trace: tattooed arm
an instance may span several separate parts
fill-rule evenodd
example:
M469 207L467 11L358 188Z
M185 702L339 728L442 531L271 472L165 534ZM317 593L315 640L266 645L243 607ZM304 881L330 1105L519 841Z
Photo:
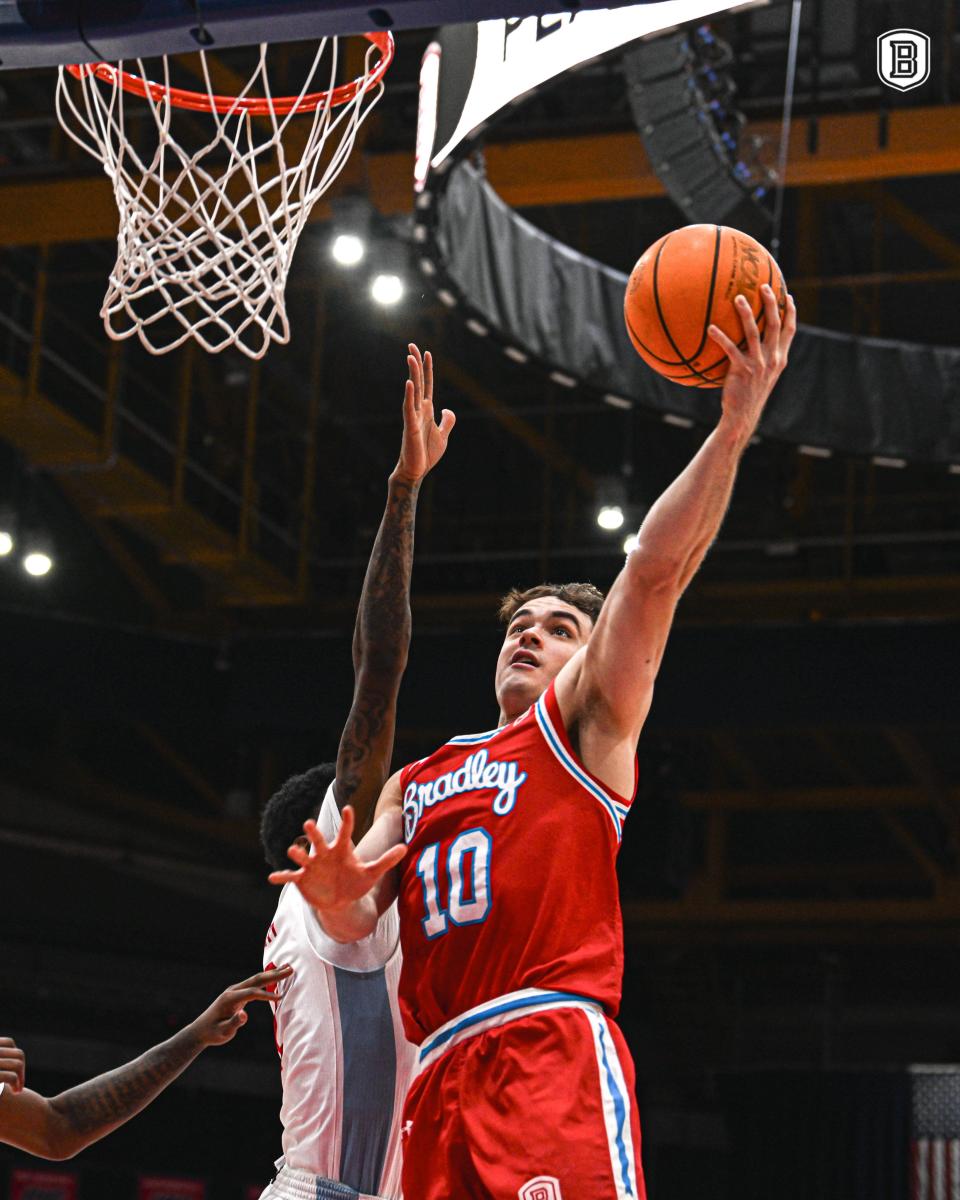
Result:
M207 1046L229 1042L247 1019L245 1005L254 1000L274 1001L277 995L265 989L291 974L291 968L286 966L258 974L227 989L201 1016L170 1039L151 1049L133 1061L49 1099L24 1087L24 1055L9 1039L0 1039L0 1069L6 1057L10 1069L1 1073L5 1084L0 1092L0 1140L42 1158L58 1160L70 1158L132 1118L155 1099Z
M421 481L443 455L456 418L451 411L443 409L440 424L435 423L433 401L433 363L429 351L422 358L419 349L411 343L407 360L409 371L403 406L404 429L399 460L389 479L387 503L364 580L353 641L355 688L352 706L341 737L336 768L335 796L340 810L351 804L355 811L357 833L364 832L389 771L393 750L397 697L408 654L411 633L410 592L416 506Z

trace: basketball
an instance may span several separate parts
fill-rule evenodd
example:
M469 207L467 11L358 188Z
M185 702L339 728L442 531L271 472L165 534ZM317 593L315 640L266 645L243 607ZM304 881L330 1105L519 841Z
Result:
M672 232L659 239L644 252L630 274L624 301L624 317L632 344L644 361L662 376L685 386L710 388L722 386L729 364L728 358L707 333L710 324L716 325L743 349L745 345L743 328L733 300L742 293L750 304L762 338L766 321L760 287L767 282L774 290L782 319L786 307L787 291L780 269L765 247L745 233L729 227L695 223Z

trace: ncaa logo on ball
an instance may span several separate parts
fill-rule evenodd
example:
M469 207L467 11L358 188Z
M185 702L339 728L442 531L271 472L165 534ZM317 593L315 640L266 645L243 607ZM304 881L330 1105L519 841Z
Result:
M930 72L930 39L928 35L912 29L895 29L882 34L877 38L877 72L881 81L890 87L903 92L920 86L928 79Z
M556 1177L548 1176L539 1176L530 1180L521 1187L518 1192L518 1200L562 1200L562 1196L559 1181Z

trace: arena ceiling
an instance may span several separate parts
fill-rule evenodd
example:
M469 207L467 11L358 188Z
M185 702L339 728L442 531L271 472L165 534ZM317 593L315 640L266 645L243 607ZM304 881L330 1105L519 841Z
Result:
M97 314L114 249L115 213L105 180L59 134L49 70L0 75L0 475L25 524L47 532L58 566L42 584L0 565L7 681L0 755L8 784L60 798L146 834L174 836L170 859L211 854L229 828L237 867L256 880L255 804L286 772L332 753L350 684L347 636L397 446L406 341L433 349L438 361L438 400L459 414L449 454L421 494L414 593L416 647L432 664L410 680L397 754L412 757L446 731L432 713L464 679L484 690L497 633L490 616L503 589L547 577L612 579L622 558L621 537L601 533L593 516L598 491L611 476L626 480L635 521L696 450L704 430L673 426L639 408L619 411L495 354L445 309L418 276L397 310L374 309L359 278L331 265L327 249L347 195L369 201L375 252L389 257L409 236L418 63L429 33L403 31L387 93L338 190L303 237L289 291L294 340L259 364L186 352L160 359L106 341ZM950 941L960 920L956 887L960 725L951 667L960 594L960 475L918 463L895 469L859 459L815 458L766 442L750 449L724 531L680 608L677 655L640 757L650 796L625 868L629 937L634 945L797 939ZM796 176L786 194L782 262L806 321L840 331L955 346L960 275L960 46L952 3L805 3L795 110ZM611 60L540 96L494 131L484 153L490 178L514 206L557 237L622 269L681 218L641 155L617 62ZM789 6L778 3L716 23L733 50L738 102L756 136L773 138L781 115ZM936 69L929 86L901 97L876 82L872 46L877 28L922 21L935 31ZM694 712L683 689L705 660L716 665ZM884 130L898 124L912 133L894 161L883 153ZM882 640L891 626L917 636L915 652ZM860 154L852 128L872 130L877 149ZM121 834L103 827L103 845L130 851ZM846 658L842 630L866 641Z
M23 503L80 514L84 560L47 581L45 604L105 608L90 576L113 579L117 616L207 629L349 618L395 447L405 341L432 346L439 361L440 398L461 417L450 460L425 489L416 586L423 610L484 617L491 596L517 579L575 571L612 576L621 540L600 533L591 513L598 483L627 471L635 518L696 447L703 431L664 427L652 413L616 411L506 360L466 332L414 272L408 298L394 311L377 310L366 297L364 276L336 269L326 256L339 198L360 195L370 200L377 253L390 254L409 232L411 154L416 120L416 76L428 31L402 32L389 86L362 147L300 247L290 290L294 340L258 365L184 352L158 360L106 341L96 315L113 251L116 215L106 179L62 135L54 117L51 71L7 73L0 81L0 239L5 280L0 433L33 472ZM923 15L933 32L937 66L929 85L901 96L878 83L872 58L875 29L901 9L862 2L806 5L800 45L794 132L781 257L805 322L847 332L954 346L960 260L960 87L952 4L928 1ZM723 536L683 608L682 620L823 616L949 616L956 598L957 477L917 464L898 471L861 461L814 461L778 445L752 450ZM680 216L644 159L615 57L543 93L492 132L485 154L490 179L510 202L556 237L623 270ZM789 6L776 4L715 23L732 48L736 103L772 157L781 113ZM10 598L32 603L36 594L4 573L0 585ZM892 121L906 130L895 156L884 152ZM303 48L287 49L291 73Z

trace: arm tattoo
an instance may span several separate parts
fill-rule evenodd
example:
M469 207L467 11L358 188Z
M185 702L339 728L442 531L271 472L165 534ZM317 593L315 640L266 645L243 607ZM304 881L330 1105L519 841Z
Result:
M407 659L411 634L410 585L412 566L416 507L419 485L391 478L386 507L365 576L354 635L353 654L357 687L351 711L341 737L337 765L337 800L342 809L364 783L363 772L378 740L386 736L387 744L381 747L381 769L388 769L394 729L386 727ZM385 780L375 780L377 791Z
M71 1089L50 1100L51 1106L68 1124L73 1133L84 1139L83 1146L104 1135L142 1110L181 1073L203 1049L203 1043L187 1028L133 1061Z

